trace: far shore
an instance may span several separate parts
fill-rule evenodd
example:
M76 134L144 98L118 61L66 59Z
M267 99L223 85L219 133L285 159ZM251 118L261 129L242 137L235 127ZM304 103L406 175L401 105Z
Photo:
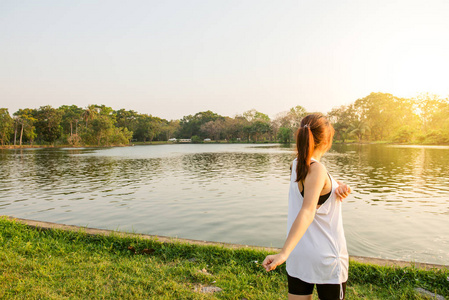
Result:
M182 142L161 141L145 142L134 142L129 144L107 145L68 145L70 144L62 145L0 145L0 150L7 149L5 150L24 149L35 149L72 148L76 149L81 148L103 148L124 147L141 146L162 145L171 144L169 145L190 144L251 144L259 144L257 145L266 144L270 144L289 145L289 144L282 143L275 141L262 141L254 142L238 141L238 142L219 140L221 141L200 142L202 143ZM386 145L409 146L449 146L449 144L430 144L408 143L397 143L385 141L362 141L358 142L354 141L345 142L337 141L332 142L336 145L372 145L379 144ZM290 142L290 146L295 144Z

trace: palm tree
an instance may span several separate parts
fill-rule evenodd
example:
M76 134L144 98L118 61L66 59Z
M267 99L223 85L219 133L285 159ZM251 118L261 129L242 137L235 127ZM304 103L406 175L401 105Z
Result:
M86 127L87 127L88 121L94 119L98 113L97 107L94 105L89 105L84 111L82 115L82 116L86 123Z
M361 140L363 135L369 131L370 131L370 128L367 123L363 120L359 120L352 123L351 124L348 131L351 133L349 134L353 134L357 136L359 143Z

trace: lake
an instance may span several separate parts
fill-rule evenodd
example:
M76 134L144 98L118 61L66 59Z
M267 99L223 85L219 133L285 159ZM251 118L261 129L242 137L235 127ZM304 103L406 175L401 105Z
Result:
M268 144L263 145L239 144L179 144L108 148L0 150L0 215L107 229L184 238L263 246L282 247L286 233L289 175L289 166L295 155L294 148ZM350 255L406 260L449 265L449 147L374 145L334 145L330 152L323 157L322 161L334 177L350 185L354 189L343 205L344 226Z

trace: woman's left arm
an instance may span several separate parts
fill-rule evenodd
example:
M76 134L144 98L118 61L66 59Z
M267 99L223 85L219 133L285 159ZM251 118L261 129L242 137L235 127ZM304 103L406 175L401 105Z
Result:
M335 192L338 200L342 201L350 194L352 190L350 186L340 181L338 181L336 182L340 185L336 188Z
M288 236L280 253L273 255L268 255L265 259L262 264L266 271L274 270L277 266L285 262L290 254L304 234L314 218L319 197L327 177L327 173L324 167L318 163L312 165L304 181L304 199L300 210L290 229Z

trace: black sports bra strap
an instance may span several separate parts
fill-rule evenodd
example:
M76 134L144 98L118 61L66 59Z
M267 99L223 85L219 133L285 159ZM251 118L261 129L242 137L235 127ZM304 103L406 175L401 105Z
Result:
M329 193L322 195L319 196L318 205L322 205L330 196L332 192L332 188L331 191ZM302 181L301 181L302 191L300 191L301 196L304 197L304 185ZM330 180L332 185L332 180L329 173L328 174Z
M304 198L304 185L302 181L300 181L301 183L302 188L302 192L300 191L301 194ZM313 160L312 160L310 164L310 165L316 162Z

